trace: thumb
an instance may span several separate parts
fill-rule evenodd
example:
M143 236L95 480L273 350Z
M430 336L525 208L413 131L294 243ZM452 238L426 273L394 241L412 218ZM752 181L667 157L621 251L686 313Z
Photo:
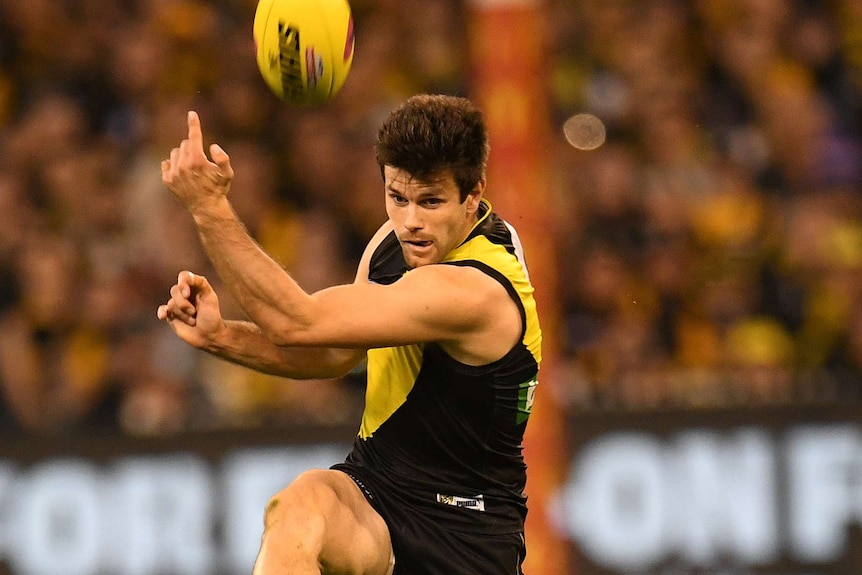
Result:
M209 282L205 276L188 271L188 272L181 273L181 278L186 280L189 285L194 289L194 291L199 293L212 289Z
M230 158L223 148L217 144L212 144L210 147L210 154L214 163L218 166L222 175L228 179L233 178L234 173L230 163Z

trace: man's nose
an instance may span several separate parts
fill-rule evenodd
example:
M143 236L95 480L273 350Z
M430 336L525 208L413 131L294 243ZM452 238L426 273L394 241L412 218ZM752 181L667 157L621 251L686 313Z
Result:
M405 227L412 230L421 229L423 226L422 214L420 208L416 204L410 203L406 208L406 214L404 223Z

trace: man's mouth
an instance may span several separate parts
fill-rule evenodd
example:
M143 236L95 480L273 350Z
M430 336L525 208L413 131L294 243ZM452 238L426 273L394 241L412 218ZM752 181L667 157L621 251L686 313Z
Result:
M405 240L404 243L417 247L427 247L431 245L433 243L429 240Z

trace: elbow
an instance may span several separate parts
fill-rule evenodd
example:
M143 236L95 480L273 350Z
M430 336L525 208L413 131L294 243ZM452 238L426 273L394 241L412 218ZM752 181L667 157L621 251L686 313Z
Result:
M319 304L312 295L303 300L295 302L289 310L283 309L276 313L271 313L258 324L266 337L274 344L281 347L304 347L326 345L326 335L325 323L326 309Z
M315 332L319 331L318 326L319 311L312 298L308 297L304 300L293 302L289 308L270 309L260 315L265 317L255 317L256 322L267 339L279 347L302 346L313 346L317 344Z
M282 327L274 327L270 328L262 327L263 333L268 340L278 347L287 347L309 345L299 334L297 330L293 329L286 329Z
M258 324L264 336L271 342L277 346L282 347L314 345L310 338L310 326L305 326L297 322L276 321L278 322L262 323Z

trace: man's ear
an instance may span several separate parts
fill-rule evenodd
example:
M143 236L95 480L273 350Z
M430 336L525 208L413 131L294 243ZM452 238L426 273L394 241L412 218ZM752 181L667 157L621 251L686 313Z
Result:
M482 177L468 194L465 201L468 212L472 213L478 210L480 202L484 195L486 180Z

